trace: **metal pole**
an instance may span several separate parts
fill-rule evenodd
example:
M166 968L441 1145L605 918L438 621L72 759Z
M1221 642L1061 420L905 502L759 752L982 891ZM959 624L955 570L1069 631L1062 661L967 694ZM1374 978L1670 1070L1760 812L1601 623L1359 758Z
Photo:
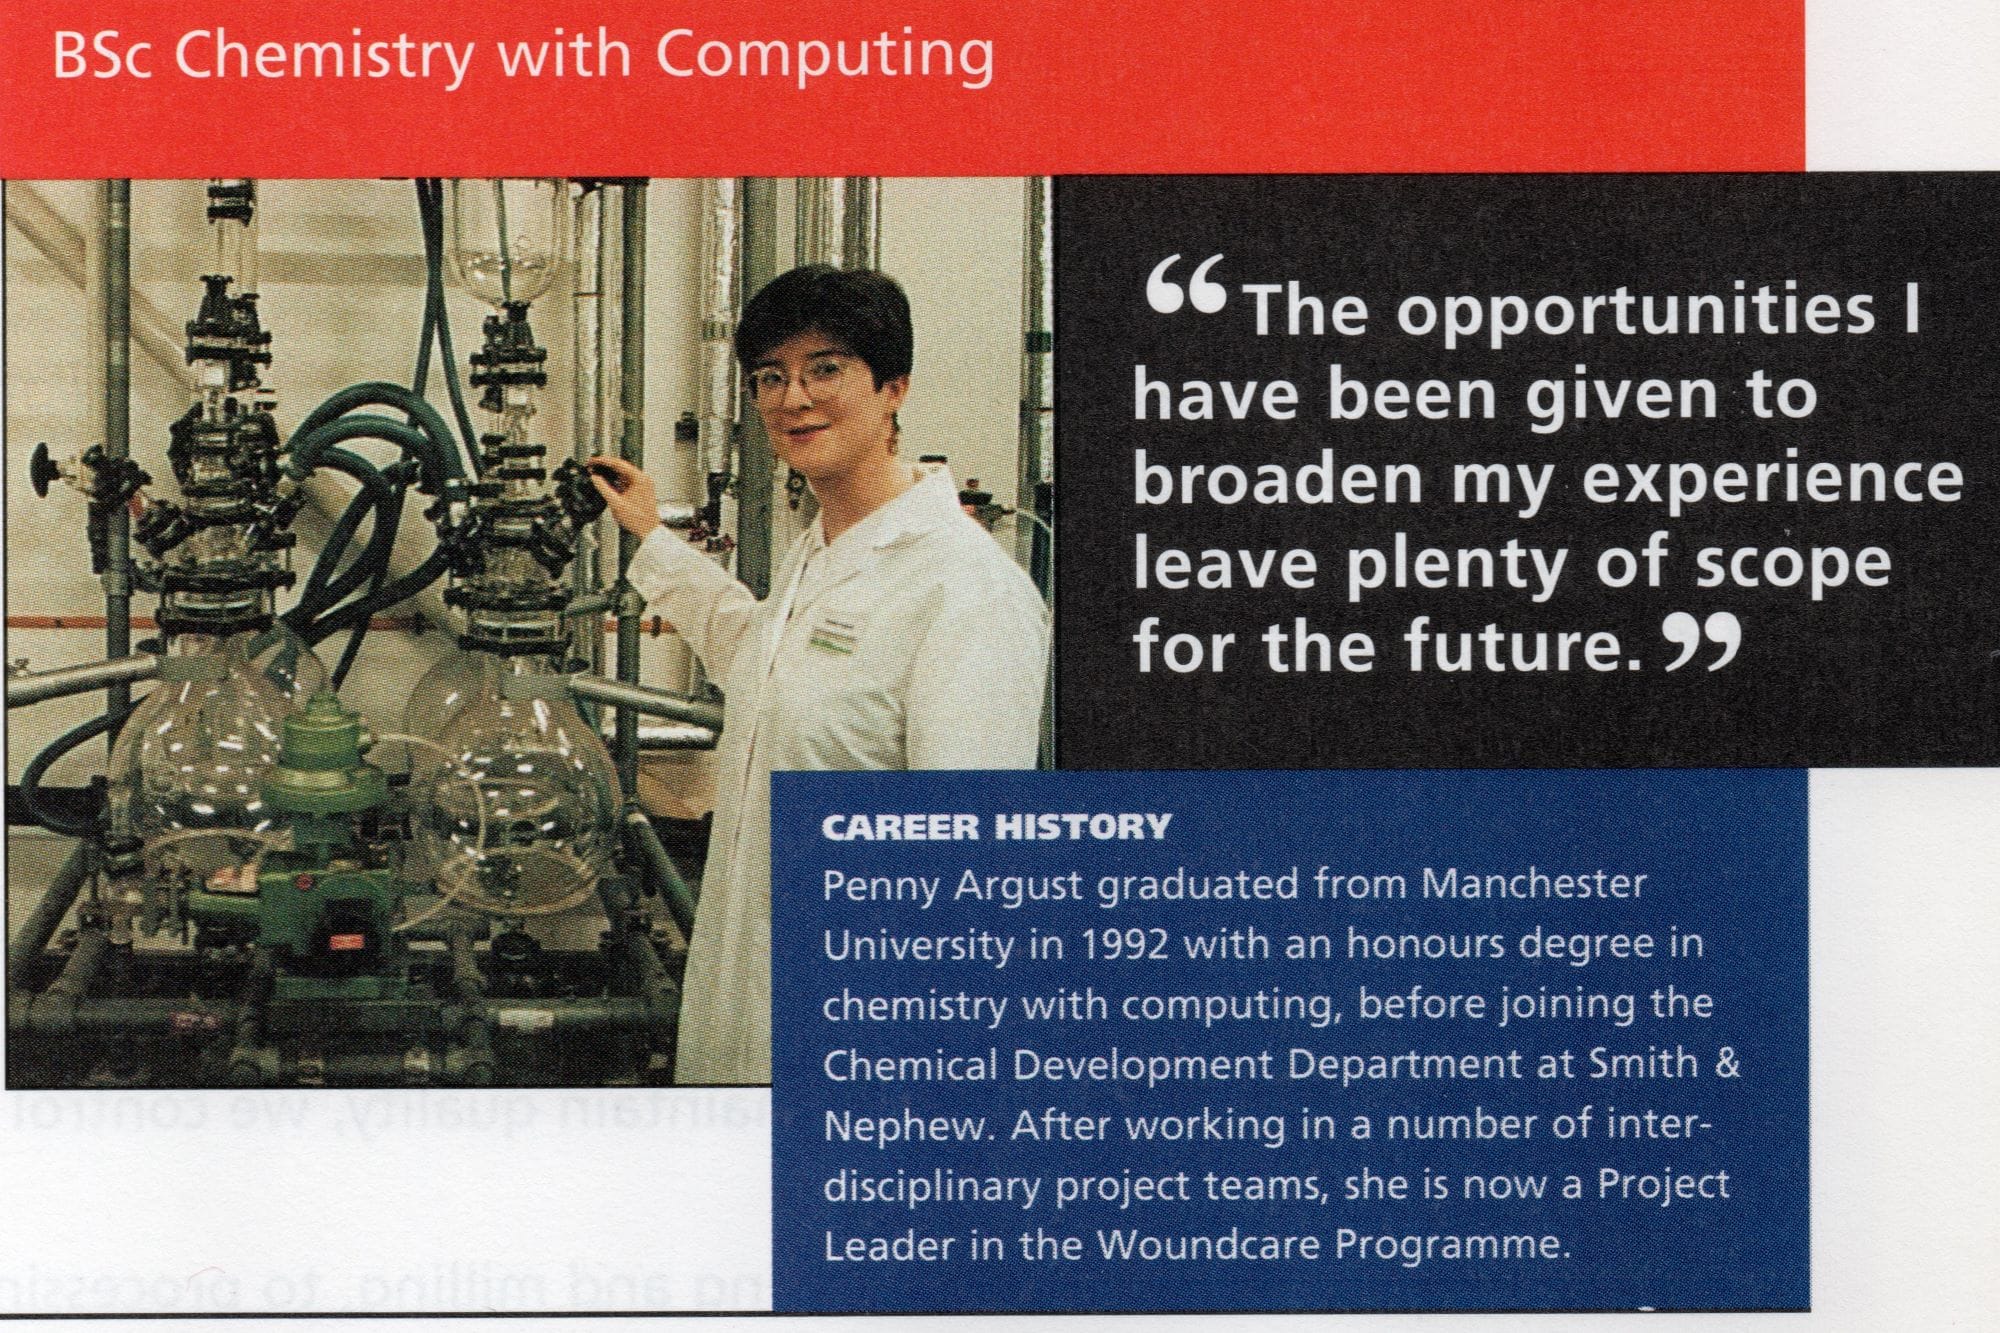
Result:
M1023 352L1019 463L1016 496L1017 557L1025 564L1046 599L1054 603L1055 550L1048 530L1019 516L1033 513L1052 526L1054 519L1053 351L1054 306L1052 181L1047 177L1028 177L1024 192ZM1055 712L1055 658L1051 655L1042 712L1039 758L1041 767L1054 767L1056 755Z
M644 373L645 347L646 181L630 180L621 187L621 221L622 277L619 399L620 405L620 457L635 467L644 466ZM617 679L627 683L637 683L640 661L640 623L629 597L622 599L617 624ZM637 714L623 708L616 717L615 752L620 783L627 794L637 791ZM639 546L636 538L620 530L619 565L621 583Z
M642 811L635 808L627 811L625 818L625 837L628 848L647 869L660 892L672 921L684 939L690 939L697 910L697 898L678 872L665 850L650 820Z
M131 268L130 181L112 180L105 183L105 230L103 286L105 357L105 455L116 463L130 457L130 390ZM131 566L129 546L129 512L121 505L107 515L107 556L103 582L106 599L106 658L121 659L131 654ZM110 687L107 709L117 715L131 706L130 684L118 683Z
M879 227L881 182L877 177L846 177L845 184L842 253L844 267L851 269L880 269Z
M158 675L161 659L155 654L137 654L110 661L7 675L5 683L5 705L9 709L53 699L154 678Z
M573 347L573 455L580 463L599 450L604 426L604 406L602 306L603 280L603 191L586 187L575 200L572 236L574 296ZM579 531L576 554L571 570L572 593L577 599L593 593L601 586L602 560L598 524L589 524ZM604 667L604 635L594 616L592 625L576 629L591 672L601 674Z
M845 263L845 239L848 228L846 217L846 178L798 178L794 184L795 213L794 242L795 265L825 264L837 267L852 266Z
M802 266L816 261L812 241L818 230L817 206L819 201L817 192L818 180L814 178L796 178L793 183L794 218L793 223L793 267Z
M701 342L697 410L695 498L689 517L701 516L709 526L708 541L711 552L721 545L725 496L737 477L735 426L739 377L734 354L734 333L739 301L738 249L741 237L740 214L741 182L738 178L705 179L701 191L701 227L699 255L699 305ZM707 678L701 661L690 653L685 687L691 695L707 690Z
M701 271L700 287L701 353L698 416L698 469L708 477L731 474L730 429L736 415L738 377L732 342L739 299L738 251L741 184L736 178L704 181L702 198Z
M798 178L793 181L795 209L793 238L795 266L818 265L843 267L843 246L845 234L845 178ZM792 488L804 479L790 468L785 469L787 502L802 523L810 523L817 512L817 500L808 489L794 496Z
M1051 268L1053 247L1048 177L1029 177L1025 184L1023 275L1023 346L1019 462L1015 504L1022 513L1036 513L1038 488L1052 476L1053 285ZM1046 537L1036 525L1024 519L1016 519L1017 559L1034 573L1047 574ZM1051 584L1039 577L1046 596Z
M493 1081L495 1070L490 1019L484 1008L485 988L473 947L473 933L468 927L453 928L447 937L452 966L453 987L459 1003L468 1010L448 1049L446 1065L449 1081L486 1085Z
M569 686L574 699L606 705L621 710L621 717L627 714L645 714L693 724L720 731L724 712L718 705L696 701L687 697L626 682L585 675L569 677Z
M243 1007L235 1000L104 996L82 998L71 1004L38 1003L40 997L11 988L8 994L7 1034L44 1036L109 1035L143 1038L190 1031L233 1032ZM541 1037L586 1032L656 1032L672 1022L654 1002L642 996L486 1000L469 1008L469 1016L496 1026L508 1015L532 1012L534 1024L523 1029ZM266 1037L325 1033L331 1012L339 1013L334 1021L346 1037L400 1036L432 1019L436 1006L402 1001L349 1001L332 1010L320 1004L271 1004L264 1015ZM400 1059L392 1068L401 1073Z
M775 459L758 414L745 411L740 422L737 575L759 599L769 594L772 559L772 508ZM777 182L770 178L747 178L743 181L741 267L744 298L748 298L777 275Z
M233 1044L227 1061L231 1081L240 1086L255 1086L263 1082L266 1074L275 1072L276 1056L264 1041L263 1016L275 983L276 958L268 949L257 948L250 971L240 990Z

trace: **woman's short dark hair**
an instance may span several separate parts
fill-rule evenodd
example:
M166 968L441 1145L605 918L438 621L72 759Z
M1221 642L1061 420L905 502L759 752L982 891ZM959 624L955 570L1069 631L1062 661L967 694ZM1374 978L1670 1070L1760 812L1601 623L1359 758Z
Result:
M738 361L746 371L773 349L799 334L818 330L869 365L878 390L888 381L909 375L913 362L913 335L908 298L893 278L874 270L841 270L825 265L807 265L774 278L747 303L733 340Z

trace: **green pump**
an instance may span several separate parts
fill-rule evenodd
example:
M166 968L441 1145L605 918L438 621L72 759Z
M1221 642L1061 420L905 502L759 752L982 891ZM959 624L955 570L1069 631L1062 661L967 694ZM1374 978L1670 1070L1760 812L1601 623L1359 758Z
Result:
M203 925L254 929L257 945L280 956L279 993L328 990L349 997L398 989L387 975L402 952L392 930L402 893L393 870L379 861L355 834L354 819L385 804L386 775L361 757L369 742L359 717L344 708L334 694L322 690L284 721L280 759L261 786L263 801L291 830L292 850L267 853L258 861L252 894L242 876L191 893L188 915Z

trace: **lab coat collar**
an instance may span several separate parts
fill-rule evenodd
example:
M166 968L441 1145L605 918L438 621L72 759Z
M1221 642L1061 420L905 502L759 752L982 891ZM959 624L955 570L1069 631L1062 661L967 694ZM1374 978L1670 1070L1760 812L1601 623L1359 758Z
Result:
M871 563L874 554L922 536L963 517L956 482L947 469L939 467L927 472L913 472L916 484L859 521L828 544L824 539L822 523L817 519L807 531L804 558L814 558L823 550L832 560L831 570L840 576Z

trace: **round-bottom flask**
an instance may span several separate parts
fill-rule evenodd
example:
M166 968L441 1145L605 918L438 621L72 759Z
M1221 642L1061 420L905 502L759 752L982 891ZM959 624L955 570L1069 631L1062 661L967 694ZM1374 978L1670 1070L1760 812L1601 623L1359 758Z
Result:
M201 878L250 854L245 848L271 839L277 821L262 797L262 784L279 757L283 719L294 709L292 698L273 678L264 645L253 648L254 635L240 634L223 640L183 635L162 665L159 681L123 727L107 766L108 795L113 837L140 840L150 874L177 868ZM293 665L282 678L298 682L302 673Z
M444 653L414 687L406 705L405 730L417 735L437 734L450 725L469 703L498 693L500 677L510 673L507 661L487 652L453 648Z
M405 705L402 732L417 736L439 736L470 703L498 693L500 677L509 670L506 660L485 652L454 647L447 650L416 683ZM426 770L426 757L398 739L384 741L373 758L379 764L389 769L417 773Z
M496 685L465 706L438 737L438 750L419 749L413 790L419 803L418 850L441 893L455 902L500 916L538 915L562 910L584 901L608 868L614 851L620 795L611 755L571 704L566 680L537 658L502 659Z

